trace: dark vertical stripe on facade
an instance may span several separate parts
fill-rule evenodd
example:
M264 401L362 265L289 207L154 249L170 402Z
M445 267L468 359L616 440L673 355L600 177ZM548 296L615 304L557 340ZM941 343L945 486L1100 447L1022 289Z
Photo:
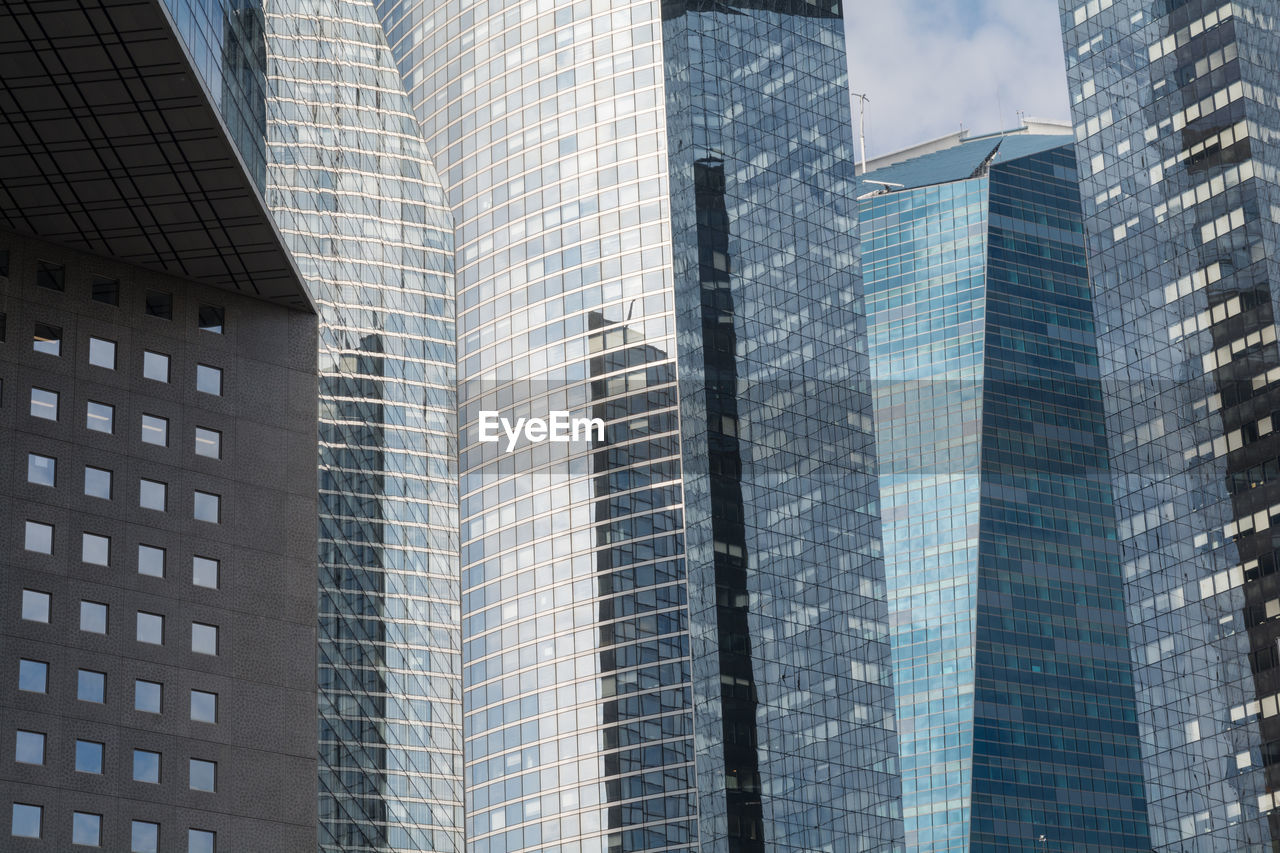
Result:
M702 315L702 334L708 431L707 435L716 594L729 850L747 853L764 850L764 830L757 739L757 697L752 665L741 454L737 433L738 424L735 307L730 285L729 232L723 163L712 159L695 162L695 180Z

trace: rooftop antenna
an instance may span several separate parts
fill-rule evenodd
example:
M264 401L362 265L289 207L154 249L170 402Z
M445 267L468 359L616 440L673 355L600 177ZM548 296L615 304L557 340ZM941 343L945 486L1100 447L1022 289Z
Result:
M1026 128L1026 114L1025 110L1019 109L1015 111L1018 119L1020 128Z
M859 99L859 134L860 148L861 174L865 175L867 170L867 162L865 140L865 113L866 105L869 101L868 95L860 93L851 93L852 96Z

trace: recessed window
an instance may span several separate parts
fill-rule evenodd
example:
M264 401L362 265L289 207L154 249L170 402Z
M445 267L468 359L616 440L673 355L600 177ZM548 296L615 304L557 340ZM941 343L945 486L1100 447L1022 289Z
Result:
M103 763L104 747L103 743L84 740L77 740L75 746L75 771L80 772L99 775L103 773Z
M164 619L161 615L142 612L138 612L137 617L136 636L137 642L159 645L163 645L163 631Z
M84 495L101 499L110 500L112 495L112 471L86 465L84 480Z
M210 831L195 829L189 829L188 836L188 848L187 853L216 853L215 848L215 833Z
M42 830L42 806L14 803L12 809L11 834L16 837L40 839Z
M10 251L7 249L0 249L0 276L7 277L9 276L10 257Z
M43 623L47 624L50 620L50 611L51 597L49 593L24 588L22 596L21 618L25 620Z
M220 459L221 437L221 431L196 426L195 431L195 454L215 459Z
M160 780L160 767L161 757L160 753L145 750L135 749L133 753L133 780L146 783L159 784Z
M101 815L78 812L73 812L73 834L72 839L73 845L95 847L100 846L101 836Z
M79 626L81 631L98 634L106 634L108 623L108 604L83 600L80 603L80 619Z
M7 332L7 316L5 312L0 312L0 343L6 342Z
M190 695L190 720L199 722L217 723L217 694L193 689Z
M32 484L53 487L56 483L56 458L28 452L28 465L27 482Z
M29 731L18 729L16 734L14 760L18 763L37 765L43 765L45 760L45 735L39 732Z
M198 323L201 330L219 334L224 333L225 309L219 306L200 305L198 313Z
M222 369L198 363L196 381L197 390L204 393L220 396L222 392Z
M36 279L37 286L48 289L59 291L65 291L65 269L63 265L39 259L37 266Z
M216 763L192 758L189 764L189 785L190 789L199 791L214 792L216 784Z
M172 309L173 303L172 294L163 291L147 290L145 296L145 311L148 316L158 317L167 320L172 319Z
M110 537L84 532L82 536L82 562L106 567L110 565Z
M114 407L110 405L89 400L87 404L86 421L85 427L90 430L109 434L113 433Z
M192 651L199 654L218 655L218 630L217 626L196 622L192 623L191 641Z
M161 713L162 691L162 684L143 680L135 680L135 700L134 707L137 711L157 714Z
M141 440L145 443L161 446L167 446L168 419L158 416L143 413L141 424Z
M138 546L138 573L149 576L163 578L165 574L166 553L165 549L143 544Z
M33 347L34 351L55 356L61 356L62 328L43 323L35 323L33 338Z
M54 421L58 420L58 408L59 396L57 392L39 388L33 387L31 391L30 414L33 417Z
M219 575L220 565L218 560L199 556L193 556L193 585L216 589L219 584Z
M116 342L91 336L89 340L89 363L93 366L114 370L116 366Z
M212 523L220 523L220 496L196 490L194 494L194 519Z
M82 669L78 671L77 688L77 699L86 702L101 704L105 702L105 673Z
M52 554L53 548L53 540L54 526L49 524L26 520L24 545L25 549L37 553Z
M167 492L167 487L165 483L150 480L143 478L140 482L139 507L163 512L166 508Z
M169 355L144 350L143 371L144 378L165 383L169 382Z
M42 693L47 692L47 683L48 667L47 663L26 659L20 659L19 668L19 691Z
M95 301L114 306L118 306L120 285L119 280L103 276L94 275L91 282L91 299Z
M130 853L157 853L158 849L159 824L151 822L133 820L131 824L131 844Z

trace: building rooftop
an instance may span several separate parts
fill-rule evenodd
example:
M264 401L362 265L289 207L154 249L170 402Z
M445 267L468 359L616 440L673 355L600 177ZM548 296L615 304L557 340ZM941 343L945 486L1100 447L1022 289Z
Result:
M874 184L862 191L907 189L967 179L978 176L995 160L1007 162L1075 142L1070 125L1064 122L1026 120L1020 127L970 138L966 130L928 141L868 161L866 174L859 176L859 180Z

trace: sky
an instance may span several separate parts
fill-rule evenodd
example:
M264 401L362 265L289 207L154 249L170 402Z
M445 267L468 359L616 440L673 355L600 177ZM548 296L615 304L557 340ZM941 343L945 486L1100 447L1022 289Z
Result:
M1068 120L1069 114L1057 0L844 0L851 91L869 95L865 118L868 157L874 157L966 127L975 134L1018 126L1018 110L1029 117ZM856 133L858 114L855 98L853 117Z

